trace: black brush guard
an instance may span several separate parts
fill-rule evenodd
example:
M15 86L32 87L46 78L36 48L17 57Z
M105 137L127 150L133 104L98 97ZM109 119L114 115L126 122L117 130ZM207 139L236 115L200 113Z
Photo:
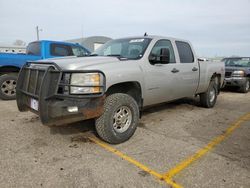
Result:
M66 124L82 120L98 117L102 114L103 110L103 106L105 97L104 93L105 91L105 76L102 72L97 70L85 71L69 71L61 70L55 63L51 62L45 62L39 63L31 62L27 62L23 67L20 72L18 78L17 84L16 93L17 104L19 111L27 111L29 110L39 115L41 120L43 124L48 125L57 125ZM70 75L73 73L92 73L97 72L103 75L104 83L101 87L102 87L102 92L97 94L86 94L82 95L70 94L70 87L90 87L88 86L71 85L67 80L63 79L63 76L67 74ZM34 99L38 101L38 112L30 107L31 99ZM66 109L72 106L78 106L78 112L70 112Z

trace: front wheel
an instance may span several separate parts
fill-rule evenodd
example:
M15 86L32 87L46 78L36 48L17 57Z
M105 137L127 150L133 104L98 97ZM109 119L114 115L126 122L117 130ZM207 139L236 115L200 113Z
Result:
M96 130L99 136L105 141L112 144L118 144L124 142L130 138L134 133L137 127L137 124L139 120L139 110L137 102L130 96L126 94L120 93L116 93L107 97L104 104L104 111L102 115L97 119L95 124Z
M214 107L215 104L217 100L218 91L217 90L218 88L216 82L213 80L212 80L209 85L208 90L204 93L200 94L200 100L201 106L205 107L206 108L210 108Z
M0 76L0 99L7 100L12 100L16 98L16 87L17 79L17 75L10 75L7 74Z

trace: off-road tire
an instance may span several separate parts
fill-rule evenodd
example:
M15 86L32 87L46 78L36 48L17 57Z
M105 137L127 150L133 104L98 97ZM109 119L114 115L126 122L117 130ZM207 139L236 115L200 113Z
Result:
M239 91L242 93L248 93L249 89L250 81L250 79L246 79L248 80L244 83L245 84L241 86Z
M10 95L9 93L9 95L3 91L5 89L2 87L6 87L5 84L6 86L6 82L8 82L10 80L15 81L15 85L16 85L17 79L17 74L5 74L1 76L0 77L0 99L5 100L12 100L16 99L16 93L17 92L13 91L14 93Z
M214 79L212 80L211 80L208 88L206 92L201 94L200 95L200 102L201 106L206 108L210 108L214 107L215 103L216 104L218 92L218 87ZM215 94L213 97L212 97L210 93L211 91L216 93Z
M105 99L104 106L104 111L102 115L98 118L96 120L95 124L96 130L99 136L105 141L111 144L118 144L127 141L134 133L137 127L137 124L139 120L139 108L137 102L129 95L121 93L116 93L111 95L110 95ZM132 117L131 122L128 127L127 130L121 133L117 132L113 126L114 122L114 116L118 109L122 107L124 106L130 110Z

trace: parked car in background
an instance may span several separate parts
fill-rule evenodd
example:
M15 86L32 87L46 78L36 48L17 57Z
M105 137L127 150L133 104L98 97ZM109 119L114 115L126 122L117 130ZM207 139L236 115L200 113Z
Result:
M16 82L19 71L24 64L28 61L34 61L36 60L52 58L66 56L85 56L90 54L90 51L78 44L65 42L42 40L41 41L37 41L29 43L26 50L26 54L1 53L0 54L0 99L8 100L15 99L16 95Z
M202 106L208 108L212 108L215 104L224 79L224 63L220 62L216 63L207 61L198 61L191 45L188 41L172 38L168 38L157 36L144 36L111 40L94 52L91 57L79 58L63 58L51 60L50 62L44 60L36 63L27 63L22 69L20 73L17 85L17 104L20 111L25 111L29 110L39 115L43 124L48 125L59 125L92 118L96 119L96 129L99 136L107 142L115 144L123 142L129 139L135 132L140 116L140 112L146 107L187 97L200 96L200 101Z
M238 87L242 93L246 93L249 91L250 85L250 57L231 57L229 58L224 58L225 68L226 66L225 79L225 86L232 87Z

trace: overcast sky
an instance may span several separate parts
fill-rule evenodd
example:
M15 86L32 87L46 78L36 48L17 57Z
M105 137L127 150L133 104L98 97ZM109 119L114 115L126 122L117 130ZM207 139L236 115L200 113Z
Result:
M193 44L197 52L201 56L228 56L235 55L250 56L250 0L87 0L4 0L0 0L0 43L10 44L19 39L29 42L37 39L35 29L36 25L43 29L40 33L40 39L64 40L97 35L107 36L113 38L118 38L127 36L142 35L146 32L149 34L156 35L170 36L190 40Z

